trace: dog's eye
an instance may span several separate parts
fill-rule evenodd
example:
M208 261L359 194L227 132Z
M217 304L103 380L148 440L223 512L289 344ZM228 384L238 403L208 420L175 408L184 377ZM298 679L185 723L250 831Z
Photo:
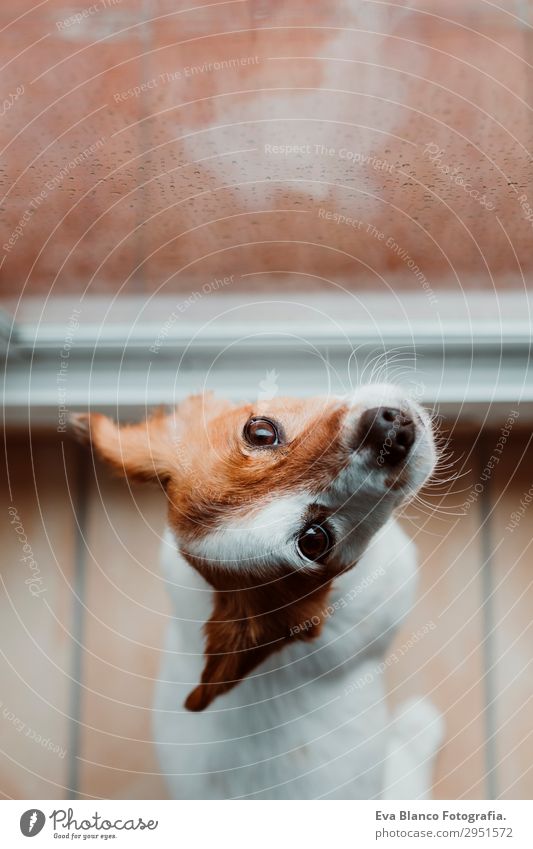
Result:
M265 418L252 418L246 424L244 430L244 436L249 444L257 447L272 446L280 444L280 439L277 427L273 422Z
M331 547L331 539L327 530L322 525L314 524L306 528L300 536L297 544L300 552L307 560L314 561L320 560L327 553Z

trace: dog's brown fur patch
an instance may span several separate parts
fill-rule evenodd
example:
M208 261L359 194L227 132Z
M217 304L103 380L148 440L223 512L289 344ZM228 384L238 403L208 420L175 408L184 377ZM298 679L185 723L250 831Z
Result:
M310 640L318 636L322 629L325 607L331 584L323 569L314 574L292 572L264 586L231 589L221 587L226 582L217 575L215 579L220 588L215 589L213 614L205 626L206 642L205 651L206 659L200 683L188 696L184 706L193 711L203 711L215 698L229 691L262 662L293 640ZM207 580L213 580L212 570L203 568L203 573ZM235 577L227 583L237 582Z

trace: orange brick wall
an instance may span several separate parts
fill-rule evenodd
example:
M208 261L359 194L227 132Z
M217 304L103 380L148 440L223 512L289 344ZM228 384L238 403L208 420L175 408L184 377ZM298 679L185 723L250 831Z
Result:
M249 0L207 4L168 0L109 0L31 3L26 0L3 0L0 11L3 106L0 110L2 221L0 285L4 294L91 293L175 293L214 276L236 275L233 291L271 288L290 274L296 291L341 287L378 291L418 289L425 278L433 288L522 288L533 264L532 118L532 60L531 2L508 3L506 12L480 0L420 0L393 2Z

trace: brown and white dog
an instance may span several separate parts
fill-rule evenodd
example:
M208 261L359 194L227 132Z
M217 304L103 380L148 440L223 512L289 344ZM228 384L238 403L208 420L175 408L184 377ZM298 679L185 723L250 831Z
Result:
M414 495L434 470L436 454L429 415L392 385L369 385L347 398L278 399L239 405L209 395L190 397L170 413L159 412L140 424L119 427L102 414L76 415L72 421L79 434L89 439L101 457L130 479L159 481L167 495L169 532L163 542L163 564L174 606L154 708L154 730L161 763L175 798L368 798L386 795L411 797L428 795L428 767L442 735L440 718L426 702L415 702L391 724L386 710L381 661L397 627L412 605L416 564L413 546L393 519L393 511Z

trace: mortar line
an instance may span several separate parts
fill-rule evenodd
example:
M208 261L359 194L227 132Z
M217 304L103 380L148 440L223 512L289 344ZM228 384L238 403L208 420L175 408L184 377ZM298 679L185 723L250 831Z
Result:
M70 713L70 733L68 779L67 787L70 799L79 799L79 758L81 742L81 709L83 662L84 612L86 585L86 540L88 508L88 466L85 452L80 445L78 449L75 512L76 519L73 588L73 614L72 633L73 637L72 682Z
M484 745L487 799L494 800L498 799L497 754L497 734L498 730L497 711L496 660L494 596L494 560L492 544L492 529L490 483L488 479L481 494L479 511L481 524L480 534L482 567L481 575L483 639L482 641L484 701L485 747ZM485 440L481 439L478 457L478 466L480 475L484 471Z

